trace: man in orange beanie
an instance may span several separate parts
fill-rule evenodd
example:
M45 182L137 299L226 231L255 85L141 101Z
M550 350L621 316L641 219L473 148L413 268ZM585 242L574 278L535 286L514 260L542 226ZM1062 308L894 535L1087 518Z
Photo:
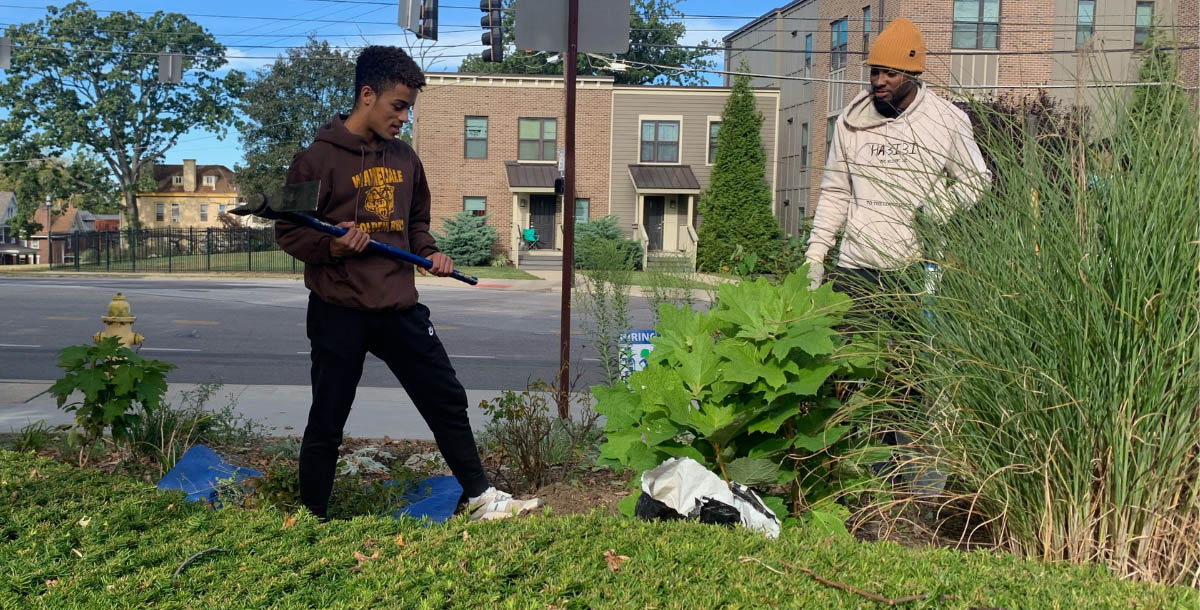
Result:
M912 227L917 214L922 213L942 222L959 209L973 205L991 180L966 114L947 101L933 94L919 77L925 71L925 49L921 33L910 20L899 18L889 23L869 50L870 87L856 96L835 121L807 254L812 289L823 281L825 259L839 232L843 234L839 257L833 274L834 289L859 297L867 286L885 286L885 274L902 270L920 258L920 247Z

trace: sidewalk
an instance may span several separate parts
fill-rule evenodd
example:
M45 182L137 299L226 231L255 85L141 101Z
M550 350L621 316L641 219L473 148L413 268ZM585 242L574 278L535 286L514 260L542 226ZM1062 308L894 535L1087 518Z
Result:
M299 436L303 434L311 399L310 386L233 385L222 386L205 405L210 410L218 410L233 402L235 413L264 425L268 436ZM359 387L345 431L345 437L434 440L430 430L405 392L401 388ZM0 380L0 432L17 431L41 419L50 426L73 423L73 414L58 409L54 398L44 392L54 381ZM503 392L494 390L467 390L470 422L475 430L481 430L488 418L479 407L480 402L498 397ZM176 383L170 385L165 401L179 406L181 393L195 389L197 384Z
M299 275L276 273L225 272L217 273L125 273L50 271L41 270L31 271L14 269L0 267L0 277L69 278L128 278L166 280L192 280L235 281L276 280L303 281ZM469 289L555 293L562 293L562 270L523 270L541 279L496 279L480 277L478 286L472 287L454 278L416 275L415 281L418 290L424 286L450 287ZM695 278L714 284L724 283L730 280L707 274L697 273ZM711 293L704 289L693 289L693 300L708 302ZM650 290L638 286L630 286L630 297L647 297ZM573 291L580 292L583 288L583 282L577 279Z

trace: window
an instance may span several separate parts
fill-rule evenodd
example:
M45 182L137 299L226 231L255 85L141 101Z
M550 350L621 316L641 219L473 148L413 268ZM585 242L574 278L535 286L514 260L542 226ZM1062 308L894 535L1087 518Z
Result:
M718 121L709 122L708 149L708 164L712 165L715 161L715 154L717 146L718 133L721 123Z
M1080 48L1084 46L1093 33L1095 0L1078 0L1077 10L1076 33L1076 48Z
M808 123L802 123L801 130L801 147L800 164L802 168L806 168L808 164L809 136L809 127Z
M812 34L807 34L805 37L805 54L804 61L805 77L812 77L812 62L813 58L812 55L813 47Z
M995 49L997 46L1000 0L954 0L954 19L952 41L952 48L969 49Z
M159 222L164 221L164 211L165 203L155 203L155 220Z
M178 223L180 216L179 203L171 203L171 222Z
M486 197L476 197L463 197L464 206L464 210L471 213L472 216L484 216L486 213Z
M464 154L465 158L474 158L483 159L487 157L487 133L488 117L467 116L465 119L465 135Z
M878 13L877 26L878 32L882 32L885 26L885 0L879 0L879 9Z
M208 203L200 203L199 206L199 218L201 222L208 222Z
M226 212L226 205L224 204L219 204L218 207L218 215L225 214Z
M836 116L827 118L826 135L826 145L825 149L826 153L826 161L830 156L830 151L835 128L835 121L837 117Z
M1140 1L1136 3L1135 25L1134 40L1135 46L1140 46L1144 44L1149 36L1153 23L1153 13L1154 3L1151 1Z
M172 184L175 185L182 185L183 181L183 180L182 176L173 176L172 179Z
M203 177L203 182L204 186L215 187L217 180L216 176L209 175Z
M846 63L846 59L848 28L847 18L842 18L831 23L831 41L830 72L842 69Z
M662 163L677 163L679 158L679 121L662 121L650 120L641 122L641 162Z
M518 160L538 160L547 161L556 159L556 119L550 118L520 118L519 123Z
M577 224L587 223L589 218L590 199L586 198L576 198L575 203L575 223Z
M869 49L870 24L871 22L871 10L870 5L862 8L862 17L863 21L862 32L862 40L863 42L862 49L865 54Z

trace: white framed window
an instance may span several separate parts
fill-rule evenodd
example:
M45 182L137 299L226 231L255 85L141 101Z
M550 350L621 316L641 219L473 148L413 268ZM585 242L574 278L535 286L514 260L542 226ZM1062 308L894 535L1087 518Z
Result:
M203 185L206 186L215 188L217 181L217 177L213 175L207 175L203 177Z
M556 160L556 148L557 122L555 118L518 118L518 160L551 161Z
M707 164L711 165L715 163L715 155L717 147L719 129L722 122L718 119L709 118L708 129L708 139Z
M679 143L680 121L676 120L641 120L641 126L640 149L641 147L640 161L644 163L679 163Z
M180 205L177 203L171 203L171 222L176 223L180 222Z
M862 49L865 54L869 49L869 39L871 31L870 25L871 21L871 8L869 5L862 8L862 21L863 19L862 33L863 45Z
M226 211L226 205L224 204L218 204L218 214L224 214Z
M199 203L199 218L201 222L208 222L208 203Z
M164 219L164 215L165 203L155 203L155 220L158 222L162 222Z
M183 180L182 176L177 175L172 177L172 184L175 185L182 185L183 181Z
M952 48L963 49L996 49L998 45L998 38L1000 7L1000 0L954 0L953 19Z
M484 216L486 213L486 197L471 196L463 197L464 206L464 210L471 213L474 216Z

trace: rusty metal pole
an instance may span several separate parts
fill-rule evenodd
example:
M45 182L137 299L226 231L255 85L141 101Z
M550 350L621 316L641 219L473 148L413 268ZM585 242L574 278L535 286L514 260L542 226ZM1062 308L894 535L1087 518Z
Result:
M563 227L562 298L560 334L560 375L557 400L559 416L566 419L569 415L570 362L571 304L572 287L574 275L574 254L573 250L575 190L576 81L577 65L579 0L568 0L568 19L567 48L564 55L565 111Z

